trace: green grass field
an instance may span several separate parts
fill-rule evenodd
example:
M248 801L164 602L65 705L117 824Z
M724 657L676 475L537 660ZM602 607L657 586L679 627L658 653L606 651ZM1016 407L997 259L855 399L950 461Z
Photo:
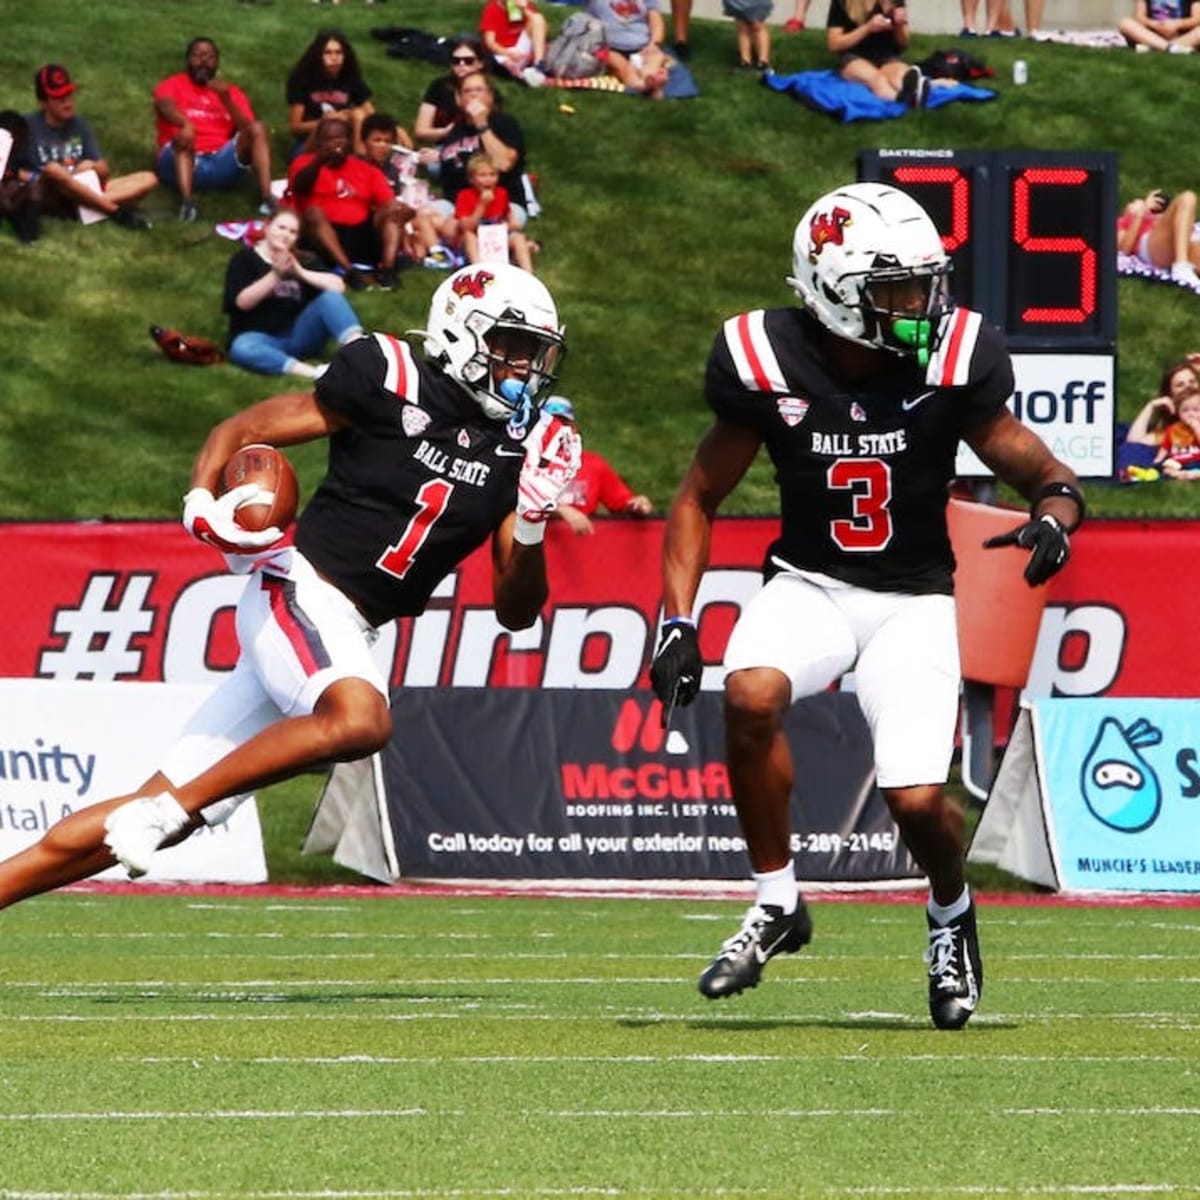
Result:
M982 1010L961 1034L934 1032L925 1015L920 902L817 902L817 936L809 952L773 963L761 988L720 1006L702 1001L693 984L703 963L736 922L741 906L730 901L443 897L365 898L329 892L238 898L72 893L43 898L8 911L0 924L0 1196L10 1200L422 1197L1095 1197L1200 1195L1200 1084L1195 994L1200 962L1196 908L987 905L980 913L988 980Z

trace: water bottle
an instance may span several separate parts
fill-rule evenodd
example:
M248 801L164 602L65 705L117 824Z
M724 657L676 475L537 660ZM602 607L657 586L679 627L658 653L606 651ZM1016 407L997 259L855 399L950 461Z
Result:
M1013 62L1013 83L1016 85L1023 85L1027 83L1028 77L1028 68L1026 60L1020 59Z

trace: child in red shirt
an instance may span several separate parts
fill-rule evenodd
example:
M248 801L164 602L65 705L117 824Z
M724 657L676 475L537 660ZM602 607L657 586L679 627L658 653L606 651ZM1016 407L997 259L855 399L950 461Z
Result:
M545 80L541 68L546 51L547 35L546 20L537 10L532 0L487 0L480 18L480 34L485 48L507 72L533 86L538 86Z
M488 155L480 153L471 156L467 165L469 185L456 196L454 217L448 220L455 226L454 239L460 243L468 262L481 262L479 229L482 224L505 224L508 229L508 248L513 261L527 271L533 272L532 255L528 240L517 226L517 219L512 210L507 189L499 184L499 171Z

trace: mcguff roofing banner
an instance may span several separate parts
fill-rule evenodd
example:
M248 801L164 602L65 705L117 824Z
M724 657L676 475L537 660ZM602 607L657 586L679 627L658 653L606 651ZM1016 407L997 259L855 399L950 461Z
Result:
M722 700L718 695L702 695L688 708L675 710L670 733L662 729L660 705L652 694L570 690L473 692L415 689L393 696L394 734L376 773L351 765L352 788L330 785L329 805L349 804L335 828L318 813L328 850L349 830L338 860L367 874L453 878L744 879L748 868L723 758ZM853 695L828 693L799 702L789 713L785 729L799 763L792 803L794 858L801 879L838 884L920 878L876 787L868 729ZM390 844L391 866L383 871L379 840Z

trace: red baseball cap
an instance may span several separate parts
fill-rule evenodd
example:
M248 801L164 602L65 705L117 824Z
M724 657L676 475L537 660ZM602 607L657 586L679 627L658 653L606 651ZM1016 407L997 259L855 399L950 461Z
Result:
M38 100L63 98L75 92L79 85L73 83L66 68L57 64L48 64L41 67L35 75L35 89Z

